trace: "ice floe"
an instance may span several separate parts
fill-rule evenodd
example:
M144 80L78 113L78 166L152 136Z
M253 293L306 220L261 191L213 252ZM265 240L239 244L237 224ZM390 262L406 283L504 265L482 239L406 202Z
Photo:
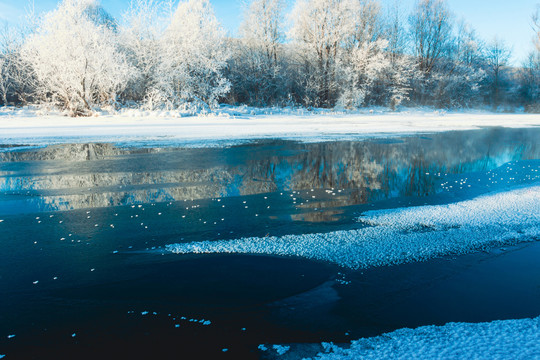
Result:
M447 205L439 205L366 212L359 220L367 226L360 229L316 234L288 235L279 237L245 238L233 240L211 241L171 244L164 247L167 251L178 254L234 253L245 254L262 254L284 256L295 256L334 263L344 267L355 269L419 261L441 256L463 254L498 246L507 245L540 239L540 186L531 186L487 194L476 198Z
M450 323L443 326L426 326L415 329L402 329L376 337L357 340L352 342L350 348L344 348L328 343L323 344L324 351L312 359L324 360L361 359L365 360L376 359L517 359L538 359L540 355L540 317L533 319L509 320L473 324L469 323Z

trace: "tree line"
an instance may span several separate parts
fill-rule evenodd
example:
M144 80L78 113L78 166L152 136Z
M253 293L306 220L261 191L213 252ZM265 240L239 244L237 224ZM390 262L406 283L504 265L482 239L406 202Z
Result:
M44 14L31 14L24 26L15 27L6 25L0 31L0 104L45 104L59 108L74 116L87 115L100 108L136 107L146 109L181 109L189 112L210 111L221 103L254 106L295 106L352 109L370 106L381 106L395 109L400 106L428 106L440 108L475 107L509 108L522 107L531 112L540 112L540 24L538 8L531 20L531 52L526 62L518 67L509 66L510 47L499 39L483 41L469 24L457 20L444 0L417 0L411 14L403 14L398 1L384 8L378 0L297 0L288 15L286 0L253 0L246 5L237 37L229 36L218 21L209 0L160 1L156 0L134 0L120 19L115 19L95 0L62 0L56 9Z

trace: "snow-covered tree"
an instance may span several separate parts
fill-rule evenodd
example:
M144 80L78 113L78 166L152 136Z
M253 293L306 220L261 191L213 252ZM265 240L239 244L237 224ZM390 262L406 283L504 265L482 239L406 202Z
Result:
M106 13L96 0L63 0L56 9L47 14L35 34L28 38L23 49L24 58L31 64L39 85L39 95L45 100L62 107L73 116L90 114L96 105L115 104L117 96L131 77L132 69L127 63L124 55L119 51L116 24L110 15Z
M225 46L225 33L220 25L208 0L188 0L180 2L172 17L171 21L160 41L160 52L161 60L157 70L156 85L147 98L147 104L152 107L164 104L168 107L174 107L185 106L196 109L216 106L219 98L223 96L229 91L230 83L222 74L230 54Z

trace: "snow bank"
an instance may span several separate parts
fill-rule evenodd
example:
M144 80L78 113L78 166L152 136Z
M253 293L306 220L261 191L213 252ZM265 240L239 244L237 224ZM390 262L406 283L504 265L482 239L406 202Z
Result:
M375 111L344 113L332 111L321 111L261 109L257 110L241 108L224 108L215 114L185 117L175 113L144 112L135 110L126 110L112 115L104 114L87 118L70 118L57 113L48 113L42 110L26 109L0 108L0 144L31 143L39 146L54 143L104 142L148 141L162 143L180 143L193 146L212 145L220 141L238 141L274 138L309 141L364 138L397 134L429 133L453 130L465 130L488 126L519 127L540 126L540 119L537 115L521 114L500 114L476 112L472 113L453 113L418 111L406 111L398 113Z
M540 317L532 319L496 321L489 323L470 324L466 323L450 323L443 326L427 326L414 329L402 329L373 338L360 339L352 342L350 349L344 349L331 344L322 344L327 353L321 353L312 359L324 360L359 359L367 360L374 359L540 359Z
M288 235L281 237L247 238L225 241L209 241L167 245L166 250L177 254L232 253L295 256L329 262L354 269L424 260L440 256L455 254L463 254L492 247L540 239L540 186L532 186L513 190L485 195L474 199L453 204L368 212L358 220L369 225L363 229L319 234Z

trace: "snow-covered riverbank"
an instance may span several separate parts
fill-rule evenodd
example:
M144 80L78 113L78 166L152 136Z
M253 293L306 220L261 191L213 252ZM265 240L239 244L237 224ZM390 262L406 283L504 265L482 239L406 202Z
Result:
M125 111L115 115L103 115L86 118L74 118L27 109L0 108L0 144L25 143L39 145L63 143L102 142L145 144L167 144L197 146L214 146L258 139L284 139L308 141L356 139L370 137L384 137L401 134L428 133L456 130L467 130L490 126L511 127L533 127L540 126L540 116L531 114L507 114L480 112L462 112L450 113L435 111L406 111L394 113L373 110L364 112L348 113L317 111L312 113L305 110L285 111L227 109L215 115L180 117L173 113L148 113L136 111Z

